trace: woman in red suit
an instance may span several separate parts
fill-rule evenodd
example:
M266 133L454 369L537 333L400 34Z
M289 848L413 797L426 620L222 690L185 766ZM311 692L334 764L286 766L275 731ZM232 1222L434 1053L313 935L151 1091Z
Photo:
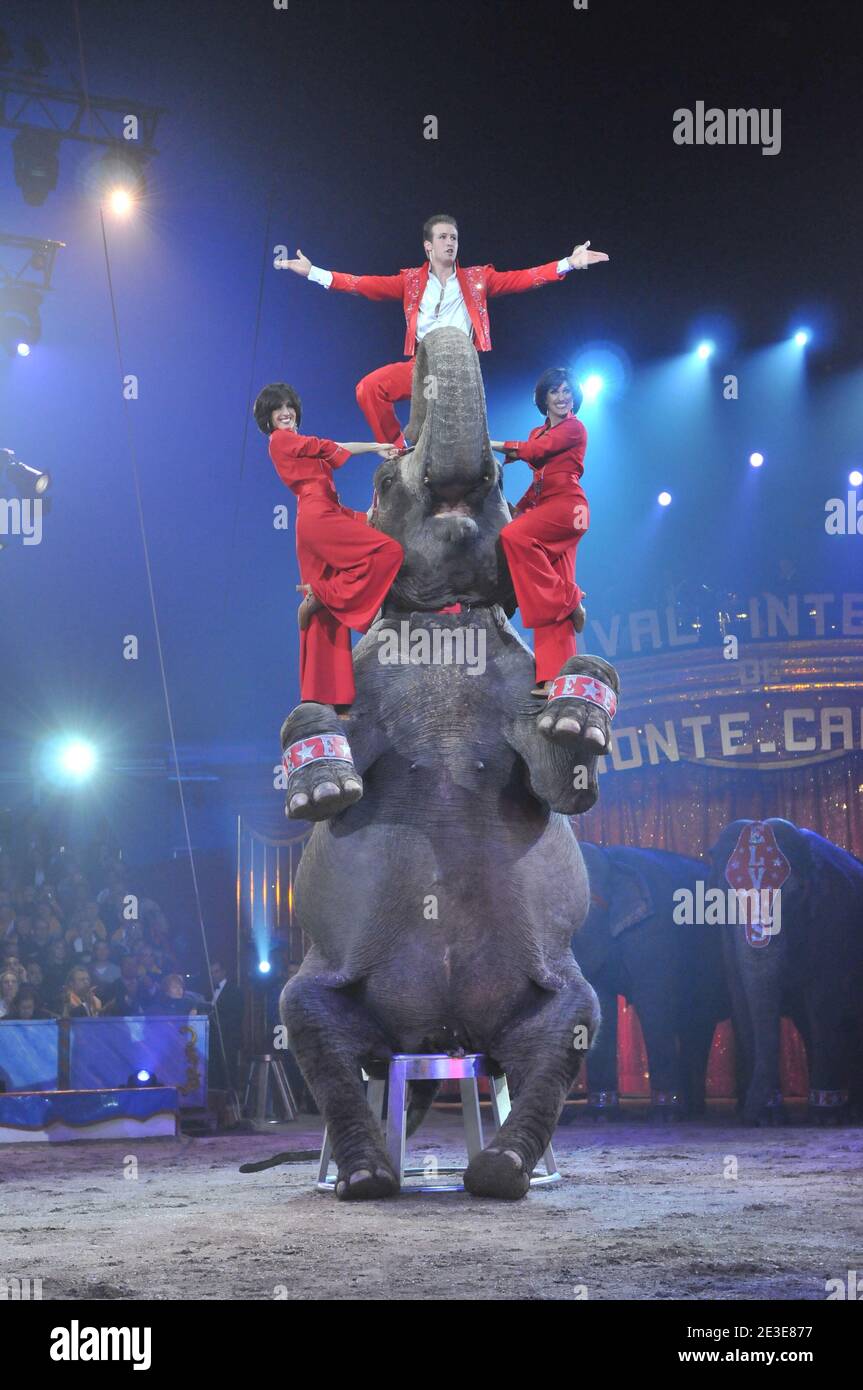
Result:
M584 628L583 592L575 581L575 560L577 544L589 526L589 505L580 484L588 434L577 416L583 394L565 368L547 369L537 384L534 400L546 421L531 432L527 441L492 441L493 448L504 453L506 463L521 458L534 470L534 481L515 508L515 518L500 532L524 626L533 629L537 684L533 694L544 695L566 660L576 654L576 633Z
M259 429L270 438L270 454L278 475L298 498L296 531L297 553L304 597L298 615L300 630L300 699L343 707L351 705L355 692L349 629L365 632L377 614L403 560L403 549L397 541L369 526L367 514L340 505L331 470L342 466L351 455L373 452L389 457L394 449L387 443L339 443L298 433L302 407L297 393L284 382L266 386L258 396L253 409Z

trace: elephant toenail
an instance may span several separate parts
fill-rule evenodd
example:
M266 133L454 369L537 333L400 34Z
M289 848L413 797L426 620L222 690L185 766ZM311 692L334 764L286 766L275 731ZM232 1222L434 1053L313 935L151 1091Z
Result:
M303 807L307 804L309 799L307 794L303 793L298 793L290 799L290 811L294 811Z
M316 802L338 796L339 794L339 789L338 785L332 782L324 782L315 787L313 794L313 798Z
M371 1170L362 1169L352 1173L349 1180L351 1184L371 1178Z
M586 741L590 741L602 746L605 744L605 738L603 733L598 727L590 727L585 730L584 736Z
M545 715L538 720L538 726L540 729L547 730L553 728L553 718L549 715Z
M581 730L581 723L570 716L563 716L558 720L557 729L578 734Z
M361 784L355 779L349 778L344 781L343 787L346 792L352 792L361 790Z
M505 1150L504 1155L513 1160L513 1161L520 1170L523 1166L522 1159L515 1151Z

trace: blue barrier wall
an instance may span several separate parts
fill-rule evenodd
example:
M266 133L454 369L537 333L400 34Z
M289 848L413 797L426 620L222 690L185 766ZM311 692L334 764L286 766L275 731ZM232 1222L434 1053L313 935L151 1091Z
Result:
M0 1077L7 1091L41 1091L61 1089L90 1090L125 1087L131 1074L145 1068L163 1085L177 1088L181 1108L206 1105L209 1018L197 1015L193 1017L159 1017L155 1016L19 1021L0 1020Z
M0 1079L7 1091L27 1090L32 1091L57 1090L59 1082L59 1026L57 1020L38 1020L26 1021L0 1020Z

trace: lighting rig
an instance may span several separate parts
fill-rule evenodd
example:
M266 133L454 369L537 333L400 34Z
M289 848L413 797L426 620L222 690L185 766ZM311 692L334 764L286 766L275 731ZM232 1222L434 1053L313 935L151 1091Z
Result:
M65 246L64 242L0 232L0 341L11 355L27 356L42 334L40 312L43 296L50 291L56 253Z
M59 150L64 139L106 148L101 162L100 181L115 185L119 180L132 196L139 197L144 189L144 166L157 151L155 144L156 127L163 108L124 98L110 98L86 94L80 86L70 90L46 80L49 58L39 39L29 39L23 46L25 65L14 69L3 63L11 60L12 51L5 33L0 29L0 126L17 132L12 143L15 179L27 204L40 207L55 188L59 172Z
M145 192L144 168L156 152L155 135L162 108L125 98L112 98L90 95L79 86L61 87L47 78L51 60L41 40L32 36L21 43L18 66L12 67L16 56L4 30L0 29L0 127L16 132L12 144L15 181L29 207L40 207L57 185L62 142L72 140L105 152L96 161L92 173L98 194L116 215L126 215ZM65 243L0 233L0 342L10 354L27 357L41 334L40 309L44 293L49 289L56 250ZM2 248L28 251L23 267L11 272L3 263Z

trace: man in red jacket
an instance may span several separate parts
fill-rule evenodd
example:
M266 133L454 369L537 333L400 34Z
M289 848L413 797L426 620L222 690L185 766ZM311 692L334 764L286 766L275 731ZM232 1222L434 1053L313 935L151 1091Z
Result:
M590 242L576 246L569 257L527 270L499 272L490 264L463 269L457 264L458 230L455 218L443 213L428 218L422 231L426 262L422 267L404 269L394 276L353 275L319 269L298 249L296 259L283 260L280 264L324 287L358 294L373 300L402 299L406 322L405 361L387 365L365 376L356 386L357 399L375 438L404 446L403 432L393 407L395 402L410 398L414 356L418 342L437 326L456 326L471 337L478 351L490 351L491 345L487 300L491 296L522 292L562 280L568 272L610 259L606 254L589 250Z

